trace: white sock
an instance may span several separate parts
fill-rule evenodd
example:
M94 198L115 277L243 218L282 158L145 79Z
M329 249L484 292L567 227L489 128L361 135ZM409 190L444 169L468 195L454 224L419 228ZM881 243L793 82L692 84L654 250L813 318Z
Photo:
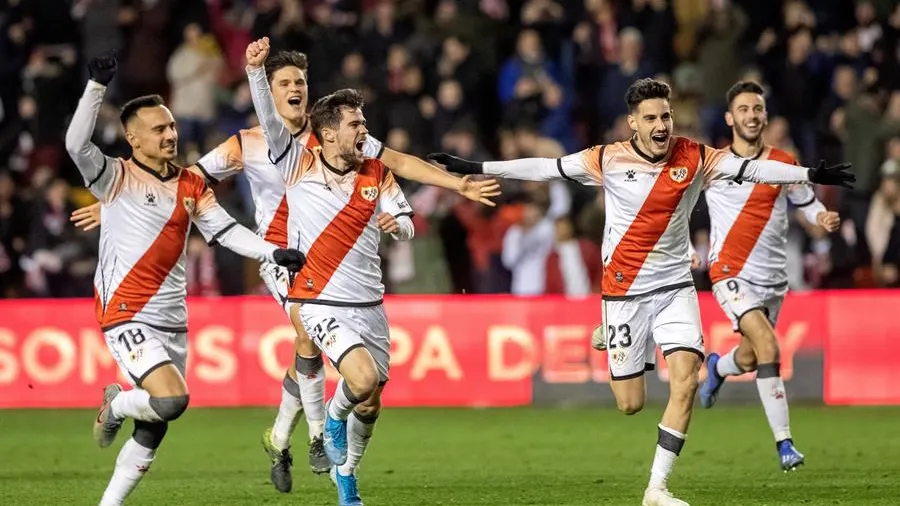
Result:
M780 363L771 363L758 365L756 384L770 427L777 442L792 438L790 430L788 403L783 381L780 375Z
M282 396L279 410L274 423L272 433L272 442L277 449L282 450L290 447L293 432L303 411L299 389L296 382L287 375L285 375L282 387Z
M322 355L311 358L296 355L296 376L307 421L309 438L322 437L325 415L325 373Z
M145 390L139 388L135 388L130 390L119 393L110 404L111 415L115 418L122 419L128 417L138 420L153 422L159 422L163 421L162 419L150 405L150 394Z
M369 418L360 416L355 410L348 418L348 443L347 460L345 464L339 467L339 472L343 475L347 476L353 474L356 470L365 452L374 429L377 416Z
M338 384L334 395L328 405L328 413L332 418L340 420L346 420L352 410L359 402L350 390L342 377Z
M658 439L654 460L652 465L650 479L648 488L655 489L666 489L666 481L679 454L684 444L687 435L659 424Z
M735 347L726 354L721 356L718 361L716 366L716 370L720 376L734 376L741 375L745 373L735 362L735 354L738 347Z
M133 438L129 438L123 446L118 455L114 472L100 502L100 506L121 506L146 473L154 459L156 451L147 448L136 442Z

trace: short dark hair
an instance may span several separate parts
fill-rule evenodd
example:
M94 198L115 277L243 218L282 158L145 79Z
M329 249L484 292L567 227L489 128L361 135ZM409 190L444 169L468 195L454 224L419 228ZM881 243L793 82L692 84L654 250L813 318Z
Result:
M274 73L283 68L290 67L298 67L306 76L308 72L308 59L306 54L298 51L280 51L267 58L264 66L267 78L271 84Z
M765 92L761 85L752 81L739 81L730 88L726 94L726 100L729 110L733 102L737 96L743 93L751 93L760 95L764 95Z
M315 135L321 140L321 134L324 127L335 129L339 128L342 116L342 109L347 108L352 110L357 108L361 109L364 105L364 100L362 95L358 90L352 89L342 89L317 100L310 111L312 129Z
M125 103L121 110L120 117L123 126L127 126L127 123L137 114L140 109L161 106L166 106L162 96L154 94L137 97Z
M625 96L625 101L628 107L629 113L633 113L642 101L653 99L661 99L670 100L671 94L671 89L669 85L663 82L649 78L644 78L636 81L627 89Z

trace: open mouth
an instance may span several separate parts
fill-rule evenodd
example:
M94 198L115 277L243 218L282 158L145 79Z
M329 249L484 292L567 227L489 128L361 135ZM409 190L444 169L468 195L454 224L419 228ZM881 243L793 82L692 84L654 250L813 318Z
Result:
M669 136L667 132L663 133L656 133L651 136L651 140L655 143L659 145L664 145L668 139Z
M358 141L355 146L357 150L358 151L362 153L365 142L364 138L363 140Z
M302 97L297 96L293 96L293 97L288 98L288 104L292 106L293 107L298 107L302 105Z
M748 129L752 129L754 130L760 127L762 125L758 122L753 122L745 124L745 128Z

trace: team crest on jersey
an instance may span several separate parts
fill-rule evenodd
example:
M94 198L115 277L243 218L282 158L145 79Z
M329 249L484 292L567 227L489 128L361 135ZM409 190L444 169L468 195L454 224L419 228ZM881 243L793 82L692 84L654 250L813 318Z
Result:
M613 362L621 367L625 363L626 357L626 350L618 349L612 353L611 357Z
M185 197L183 201L185 209L186 209L189 214L192 214L194 210L195 206L195 199L192 197Z
M669 174L672 180L678 183L684 182L688 175L688 169L685 167L673 167L669 169Z
M377 186L365 186L360 189L360 195L365 199L370 202L375 200L378 196L379 192Z

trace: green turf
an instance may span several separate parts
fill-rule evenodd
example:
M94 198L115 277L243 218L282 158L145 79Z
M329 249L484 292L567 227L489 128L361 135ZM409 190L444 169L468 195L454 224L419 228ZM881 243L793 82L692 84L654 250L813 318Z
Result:
M607 409L387 410L382 416L361 471L361 493L367 505L639 505L653 454L659 410L649 410L630 418ZM670 489L693 505L729 506L734 505L896 505L900 499L900 432L900 409L795 407L791 413L796 442L810 463L796 472L784 475L778 468L773 444L760 407L721 407L697 413L688 442L669 483ZM333 505L337 498L326 476L314 477L305 465L305 445L299 445L293 493L279 495L268 482L268 467L258 438L275 413L270 409L192 409L172 425L155 465L131 498L128 505ZM90 437L91 411L0 411L0 505L96 505L109 477L118 451L130 424L113 447L98 450Z

